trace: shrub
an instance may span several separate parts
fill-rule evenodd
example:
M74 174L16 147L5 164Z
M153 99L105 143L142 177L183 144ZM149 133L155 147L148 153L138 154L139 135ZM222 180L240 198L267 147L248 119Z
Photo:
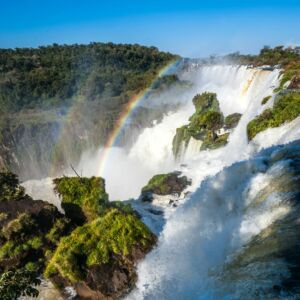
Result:
M201 112L208 111L206 110L220 111L216 93L205 92L201 94L197 94L196 97L195 95L192 101L196 109L196 111Z
M83 177L63 177L61 178L57 178L53 180L55 186L54 190L62 199L62 206L65 210L67 216L76 221L76 214L80 213L81 209L85 217L90 220L97 218L100 214L104 212L108 204L108 195L105 190L105 182L102 178L98 177L85 178Z
M296 93L291 92L278 96L275 100L273 108L266 109L263 113L258 116L253 120L248 123L247 128L248 139L251 140L260 132L264 131L268 128L277 127L281 125L286 122L291 121L297 117L300 113L300 93Z
M272 97L273 96L267 96L263 98L261 102L262 105L266 104Z
M25 197L25 189L19 185L19 181L17 175L14 174L9 172L0 172L0 201L18 200L24 197Z
M48 279L58 273L72 282L83 280L86 274L86 268L97 265L108 263L114 255L124 257L131 254L133 247L140 247L145 249L151 245L153 240L153 236L147 227L136 217L132 214L126 214L115 209L109 209L104 216L98 218L93 221L75 229L70 235L61 239L55 252L45 270L45 275Z
M11 270L6 272L0 275L0 300L16 300L23 296L37 297L39 293L35 286L39 285L42 281L38 278L38 274L34 271L26 269L19 269L15 270Z
M231 129L235 127L236 127L239 122L242 115L239 113L234 113L229 115L225 118L224 123L226 129Z

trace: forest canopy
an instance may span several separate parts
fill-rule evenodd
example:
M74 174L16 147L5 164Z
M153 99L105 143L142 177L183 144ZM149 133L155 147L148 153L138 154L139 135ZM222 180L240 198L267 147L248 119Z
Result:
M79 96L86 100L93 101L102 98L120 97L120 102L126 102L126 97L145 88L157 74L159 69L178 57L169 53L160 52L157 48L133 45L106 43L91 43L87 45L62 45L54 44L50 46L42 46L38 48L0 49L0 106L4 112L16 112L27 108L31 109L40 108L46 109L70 104L72 97Z

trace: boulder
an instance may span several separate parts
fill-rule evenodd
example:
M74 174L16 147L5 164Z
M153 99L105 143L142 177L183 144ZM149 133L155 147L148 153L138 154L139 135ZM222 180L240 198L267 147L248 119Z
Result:
M187 188L192 182L185 176L181 176L181 172L176 172L164 174L159 174L152 177L146 186L142 188L142 192L140 198L143 201L147 201L152 202L154 194L159 195L180 195L183 190Z

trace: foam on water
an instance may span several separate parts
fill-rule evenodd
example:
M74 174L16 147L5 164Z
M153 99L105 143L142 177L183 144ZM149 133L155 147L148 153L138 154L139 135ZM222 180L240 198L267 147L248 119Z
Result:
M192 140L186 150L182 149L181 162L175 162L172 153L172 141L177 128L188 123L188 119L194 111L191 95L182 100L180 108L165 115L161 122L143 130L129 151L121 148L112 149L107 165L111 166L103 172L110 198L123 200L138 196L142 187L154 174L171 171L177 169L192 179L192 186L188 188L193 194L182 200L182 205L165 214L164 225L157 223L160 217L145 213L144 220L159 236L158 246L138 265L138 279L137 288L126 298L131 299L216 299L216 280L212 274L253 237L289 213L290 207L277 194L271 195L262 202L258 202L258 194L273 180L280 165L270 168L264 163L271 154L255 155L259 150L271 146L289 142L300 138L300 118L278 128L269 129L257 135L250 144L247 139L246 130L247 123L272 103L273 98L264 106L260 103L264 97L272 94L273 89L278 83L279 70L269 71L248 68L244 66L209 66L190 69L180 74L181 78L193 81L196 87L192 92L199 93L206 91L216 92L220 103L220 107L225 116L237 112L243 114L240 122L230 135L229 142L225 147L215 150L199 152L199 142ZM97 175L101 149L95 153L85 153L77 169L87 176ZM23 183L29 193L35 196L33 186L38 184L31 182ZM51 201L57 201L40 193L39 197ZM144 208L139 210L140 203L135 202L139 212L147 212Z

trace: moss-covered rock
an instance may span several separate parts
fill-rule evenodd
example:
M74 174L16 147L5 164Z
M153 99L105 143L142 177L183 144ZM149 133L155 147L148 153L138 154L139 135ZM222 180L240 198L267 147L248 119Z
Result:
M229 116L224 121L224 117L220 110L216 94L205 92L206 93L196 95L193 99L193 103L195 107L196 111L189 119L189 124L183 126L177 129L172 144L174 157L178 159L181 149L187 147L191 137L197 140L204 141L200 150L213 149L224 146L227 142L228 134L219 136L218 132L221 128L230 129L236 126L241 116L240 114L236 113Z
M174 156L177 157L179 156L180 152L182 146L185 147L187 146L191 137L191 135L188 128L188 124L183 126L176 129L176 133L173 139L172 144L172 148Z
M181 176L181 172L174 172L170 173L164 174L159 174L152 177L146 186L142 188L142 192L141 199L143 201L152 201L153 198L153 194L162 195L180 194L187 186L191 184L191 181L185 176Z
M5 187L9 187L9 192L5 193L4 201L0 201L0 276L7 271L24 268L36 272L37 276L44 272L58 287L73 285L80 297L94 299L101 299L107 297L117 298L132 287L136 279L135 264L152 248L156 241L156 237L141 221L131 207L120 202L109 202L104 180L96 177L88 178L69 178L65 177L54 180L56 192L61 196L64 208L73 219L68 219L63 215L52 205L40 200L33 201L19 185L17 177L8 173L0 173L0 177ZM78 226L78 221L68 205L72 205L78 209L84 218L84 222Z
M102 295L102 297L119 296L131 286L133 285L136 279L135 267L135 263L145 255L153 246L156 240L155 236L148 229L134 214L124 213L114 208L107 211L104 216L97 218L91 222L77 228L68 236L62 239L57 248L45 271L45 276L57 283L72 284L77 290L79 294L89 291L92 294Z
M65 216L60 213L56 207L46 202L39 200L34 201L32 198L25 194L24 188L20 186L16 175L9 173L0 173L1 182L2 200L0 203L0 213L1 217L0 222L0 277L11 272L16 273L25 268L30 268L38 276L45 266L45 262L46 252L52 252L56 246L55 242L61 238L61 236L68 234L72 228ZM57 223L62 223L67 224L62 231L56 233L55 240L47 237L54 229ZM18 293L22 293L22 287ZM5 287L9 289L14 287Z
M201 112L208 111L220 111L219 106L219 102L218 102L216 93L205 92L201 94L197 94L196 97L195 95L192 101L197 111Z
M203 133L206 133L206 130L216 130L220 129L223 125L224 120L223 117L222 113L216 111L210 110L207 111L193 114L191 118L190 119L189 130L191 134L194 138L196 138L203 135Z
M268 128L277 127L283 124L283 123L291 121L300 115L300 93L292 92L289 92L278 95L274 102L273 108L269 108L264 111L258 116L253 120L248 123L247 128L248 139L251 140L260 132L264 131Z
M266 104L272 97L273 96L267 96L263 98L261 102L262 105Z
M216 135L214 132L210 131L206 136L200 148L201 152L203 150L213 150L222 147L226 145L228 141L229 133L227 133L220 135Z
M53 180L55 186L54 190L61 197L62 201L62 207L65 211L67 217L71 219L78 224L81 225L87 220L90 221L98 217L105 209L108 202L108 195L105 190L105 183L103 179L99 177L93 177L89 178L81 177L63 177L61 178L57 178Z
M240 120L242 115L239 113L235 113L231 114L226 117L224 121L224 125L225 129L231 129L235 128L238 124Z

